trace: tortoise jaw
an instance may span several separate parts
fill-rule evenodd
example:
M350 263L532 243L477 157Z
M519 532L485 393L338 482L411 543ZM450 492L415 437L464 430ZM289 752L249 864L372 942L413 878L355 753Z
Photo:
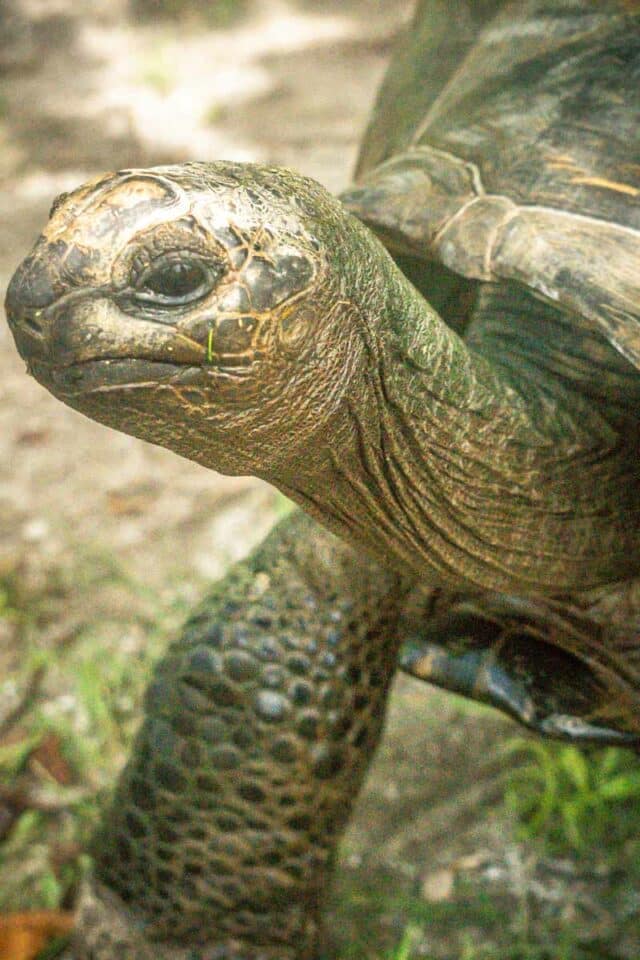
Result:
M78 397L90 394L139 390L153 390L169 384L184 386L203 382L206 373L201 366L150 359L142 357L116 357L95 358L61 365L39 360L28 361L28 369L35 379L60 398Z
M218 337L217 316L212 313L210 326L199 325L191 330L187 323L130 316L122 310L112 291L103 287L87 287L68 291L43 305L32 296L33 286L29 273L21 265L16 272L8 290L5 304L7 319L19 352L31 374L53 393L66 396L92 390L122 389L129 381L132 386L157 379L158 384L177 379L181 383L211 378L215 373L236 380L247 379L263 357L262 351L242 349L243 344L226 344L236 350L214 350Z
M172 381L189 382L203 378L202 366L206 361L206 347L172 326L131 320L115 308L102 289L96 288L70 290L57 297L34 295L33 261L28 258L17 270L8 288L5 305L7 319L20 354L34 378L53 393L63 399L91 393L149 388Z

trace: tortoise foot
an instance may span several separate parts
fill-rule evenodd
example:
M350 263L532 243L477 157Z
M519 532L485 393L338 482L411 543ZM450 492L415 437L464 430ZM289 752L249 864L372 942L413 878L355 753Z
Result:
M566 619L563 623L551 612L530 602L497 595L490 600L462 602L426 625L422 633L407 640L400 650L399 665L405 672L441 687L493 706L537 733L550 738L572 741L578 744L609 745L640 750L640 735L633 701L628 704L623 691L609 688L609 673L580 656L581 638L575 624Z
M310 929L306 938L294 946L244 943L233 938L223 942L183 944L149 939L145 934L143 921L105 886L91 878L83 885L79 905L76 930L71 944L61 960L324 960L317 946L319 933L317 929Z

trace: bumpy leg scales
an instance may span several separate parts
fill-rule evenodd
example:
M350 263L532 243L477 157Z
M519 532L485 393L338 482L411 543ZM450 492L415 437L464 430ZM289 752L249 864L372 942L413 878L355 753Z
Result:
M398 581L298 514L281 524L249 560L235 567L186 627L157 668L146 698L146 716L134 749L94 843L95 869L81 900L75 955L93 960L305 960L318 956L320 937L319 910L334 850L381 730L386 696L397 653L393 638L403 591Z

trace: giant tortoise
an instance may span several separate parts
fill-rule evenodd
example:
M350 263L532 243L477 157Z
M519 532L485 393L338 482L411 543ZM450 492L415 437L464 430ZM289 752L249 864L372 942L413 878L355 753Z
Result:
M225 162L121 170L57 198L43 233L12 279L6 301L9 324L31 374L61 400L92 418L228 474L253 474L274 484L301 508L278 525L259 549L218 584L159 664L147 694L145 719L93 846L94 868L82 895L75 951L92 960L310 960L323 950L320 910L336 846L381 730L389 684L397 664L421 678L496 705L540 733L586 743L640 745L640 373L640 30L638 5L610 0L422 0L381 88L351 190L336 200L316 183L283 168Z

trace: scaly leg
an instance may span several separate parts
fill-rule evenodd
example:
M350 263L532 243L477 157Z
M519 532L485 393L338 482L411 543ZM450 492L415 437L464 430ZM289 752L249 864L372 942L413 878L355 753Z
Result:
M405 591L398 580L298 514L281 523L249 560L234 567L190 622L159 665L147 694L145 721L94 844L94 872L82 895L74 955L99 960L310 960L317 957L321 940L319 911L335 848L381 731L387 693L396 660L395 626Z

